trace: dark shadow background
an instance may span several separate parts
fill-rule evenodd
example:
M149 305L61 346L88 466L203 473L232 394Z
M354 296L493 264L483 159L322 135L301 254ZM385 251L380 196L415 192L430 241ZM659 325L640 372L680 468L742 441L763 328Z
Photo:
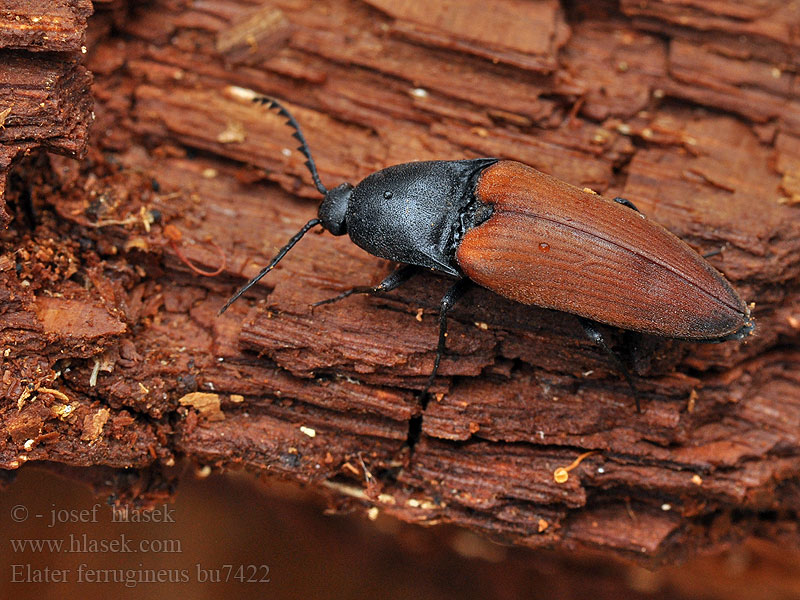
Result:
M775 600L800 598L800 556L761 542L750 542L717 556L692 559L686 565L653 571L590 554L562 554L501 546L467 531L446 526L424 527L405 524L380 515L373 521L363 514L329 515L324 500L295 486L272 481L260 483L252 475L233 473L202 478L191 472L183 478L172 503L155 506L162 523L113 522L107 498L96 498L85 484L54 475L52 471L28 464L0 494L1 559L0 597L21 600L32 598L168 598L174 595L196 599L259 598L510 599L515 598L570 599L648 599ZM160 569L176 583L143 583L136 580ZM121 552L114 548L90 547L105 540L138 552ZM53 583L55 569L69 569L66 583ZM40 550L18 548L26 540L43 540ZM87 576L113 579L115 572L119 583L87 582ZM62 541L62 551L47 547L46 540ZM52 579L50 583L30 583L35 577ZM241 577L269 581L242 582ZM84 581L78 582L80 564Z

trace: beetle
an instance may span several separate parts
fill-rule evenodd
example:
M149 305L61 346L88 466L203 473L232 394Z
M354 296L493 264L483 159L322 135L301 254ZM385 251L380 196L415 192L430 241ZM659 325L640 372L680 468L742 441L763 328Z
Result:
M373 255L401 264L378 285L356 287L314 306L337 301L356 293L377 294L395 289L420 270L432 270L457 278L440 302L438 347L428 387L433 383L445 348L448 312L471 284L477 284L514 301L575 314L589 338L605 352L630 383L639 410L639 400L629 373L595 325L600 323L628 330L684 340L715 342L744 339L755 327L749 308L724 277L686 243L647 217L625 198L609 199L571 185L518 162L497 158L416 162L394 165L372 173L355 186L347 182L329 190L322 184L307 143L294 116L274 98L252 94L252 100L278 112L291 126L317 189L324 196L316 218L309 220L262 270L229 299L219 314L276 266L306 232L319 225L335 236L348 234L353 242Z

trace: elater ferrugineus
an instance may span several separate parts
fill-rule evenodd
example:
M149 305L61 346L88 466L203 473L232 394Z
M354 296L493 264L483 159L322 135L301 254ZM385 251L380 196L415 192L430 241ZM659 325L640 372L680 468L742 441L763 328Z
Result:
M622 198L611 200L568 184L518 162L494 158L414 162L388 167L371 174L355 186L346 182L330 190L322 184L308 146L296 120L278 101L240 89L241 96L249 93L252 100L276 109L291 124L317 189L324 195L317 218L311 219L266 266L225 304L220 313L267 274L311 228L320 225L334 235L348 234L354 243L373 255L400 263L398 268L375 287L356 287L319 304L338 301L354 293L374 294L393 290L421 270L435 270L457 279L440 303L438 347L429 386L435 377L445 346L447 313L472 282L514 301L576 314L588 336L604 350L634 388L628 372L595 326L596 322L639 332L680 339L716 342L743 339L755 329L750 310L722 275L682 240L644 216L632 203Z

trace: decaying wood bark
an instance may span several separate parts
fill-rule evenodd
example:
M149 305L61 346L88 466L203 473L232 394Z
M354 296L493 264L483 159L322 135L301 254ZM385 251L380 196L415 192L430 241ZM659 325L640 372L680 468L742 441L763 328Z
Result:
M0 11L0 122L0 228L5 228L10 220L3 198L9 166L15 158L38 147L77 156L84 150L91 118L92 99L89 89L91 78L85 67L80 64L81 52L86 52L84 42L87 17L93 12L90 0L63 0L56 2L41 0L13 0L4 4Z
M0 429L0 466L12 470L31 460L147 470L150 484L178 457L269 472L325 490L340 507L374 506L407 521L451 521L508 541L532 546L585 547L670 560L697 547L711 548L752 533L800 546L800 129L800 4L789 2L574 2L566 9L555 0L481 2L355 1L196 2L98 3L84 43L87 2L64 1L34 22L35 2L18 1L18 12L33 23L62 23L56 39L14 29L15 19L0 13L0 41L0 53L0 114L7 110L0 167L7 171L12 158L35 146L79 155L92 107L80 47L86 44L96 115L86 161L39 156L22 160L9 181L0 264ZM257 270L316 210L318 197L282 118L242 100L241 87L283 98L303 126L326 184L357 180L378 168L409 160L493 156L512 158L607 196L622 195L702 252L721 251L709 259L755 307L758 334L744 343L701 345L607 332L636 374L645 412L635 414L630 391L569 315L524 307L478 290L454 311L435 398L424 411L418 395L434 362L437 302L449 282L430 274L382 298L356 298L311 310L310 303L380 279L392 266L329 234L308 236L255 291L217 318L226 296ZM200 277L186 263L214 272L223 253L226 267L219 277ZM553 473L591 450L562 484Z

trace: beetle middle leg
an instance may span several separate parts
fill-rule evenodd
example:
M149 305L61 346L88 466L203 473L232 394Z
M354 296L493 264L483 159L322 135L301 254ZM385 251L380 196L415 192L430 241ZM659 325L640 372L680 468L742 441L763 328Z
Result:
M412 276L419 272L420 268L413 265L402 265L395 270L376 286L360 286L352 288L334 297L313 303L311 306L314 307L334 303L355 294L366 294L373 295L390 291L398 287L409 280Z
M471 280L465 278L459 280L449 288L443 297L440 304L439 323L439 335L437 348L433 370L423 391L423 396L426 395L428 390L432 385L434 381L446 346L447 326L447 315L456 303L473 284Z
M635 401L637 413L641 413L641 408L639 395L629 371L619 357L610 347L607 343L603 335L597 328L594 322L582 317L577 317L585 333L590 340L604 351L612 364L623 375L631 389Z

